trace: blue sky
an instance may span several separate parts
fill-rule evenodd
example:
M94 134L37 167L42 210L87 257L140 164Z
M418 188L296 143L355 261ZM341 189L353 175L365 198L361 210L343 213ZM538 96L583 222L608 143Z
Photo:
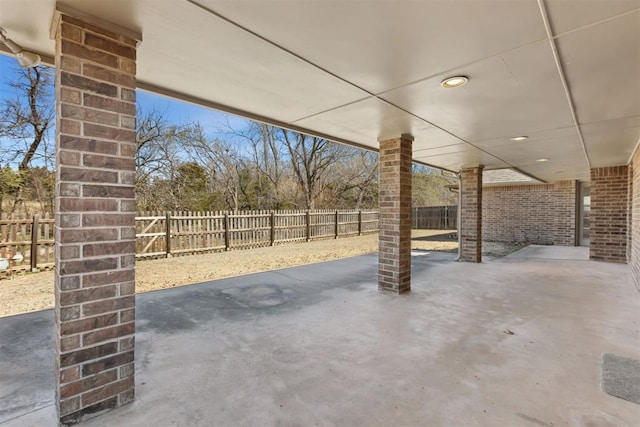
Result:
M137 103L143 111L157 110L165 115L171 123L182 124L198 122L203 126L207 135L212 138L224 136L215 132L228 121L231 126L238 129L244 128L247 124L249 120L236 116L230 115L211 109L179 101L147 92L139 90L137 92ZM0 54L0 100L12 97L16 94L8 84L14 77L15 70L19 67L13 57Z
M242 129L247 125L248 120L237 116L231 115L211 109L165 97L148 92L137 90L137 103L143 111L149 111L154 109L165 114L169 121L176 124L198 122L202 125L208 137L222 137L217 131L227 123L235 129Z

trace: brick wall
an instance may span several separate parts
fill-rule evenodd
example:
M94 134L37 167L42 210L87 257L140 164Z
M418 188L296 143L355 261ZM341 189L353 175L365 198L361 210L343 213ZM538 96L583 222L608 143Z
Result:
M55 243L56 247L55 312L57 331L56 337L57 397L60 420L63 425L76 423L88 415L131 402L134 391L134 344L135 322L134 277L135 246L134 209L135 99L136 40L62 14L57 22L56 39L56 78L57 146Z
M630 262L632 257L633 231L633 221L634 181L634 173L636 173L633 163L628 166L628 177L627 200L627 228L626 251L626 258L627 262ZM640 164L637 166L640 167Z
M461 171L461 181L460 232L460 260L466 262L481 262L482 248L483 194L482 181L482 167L466 169Z
M613 167L595 168L591 170L591 201L590 258L594 260L623 263L627 261L628 198L629 182L629 166L615 166Z
M411 268L411 190L412 144L413 138L409 135L404 135L400 138L380 142L379 191L379 263L378 270L379 290L400 293L410 290Z
M509 242L526 242L535 244L573 246L575 242L576 230L576 206L577 186L575 181L560 181L552 184L536 185L497 186L484 187L483 220L483 238L488 241Z
M634 284L640 292L640 150L636 150L632 160L631 171L631 179L630 188L631 192L630 219L631 228L629 233L630 239L629 263Z

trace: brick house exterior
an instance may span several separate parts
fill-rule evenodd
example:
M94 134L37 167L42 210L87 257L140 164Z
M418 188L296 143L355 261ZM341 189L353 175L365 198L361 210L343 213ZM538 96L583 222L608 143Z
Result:
M629 260L631 275L635 285L640 292L640 152L637 148L632 158L632 162L630 166L630 191L631 195L629 222L630 226L629 233Z
M538 185L516 185L484 186L483 191L482 222L483 240L487 241L508 242L527 242L533 244L550 245L573 246L576 240L576 211L577 181L560 181L554 183Z

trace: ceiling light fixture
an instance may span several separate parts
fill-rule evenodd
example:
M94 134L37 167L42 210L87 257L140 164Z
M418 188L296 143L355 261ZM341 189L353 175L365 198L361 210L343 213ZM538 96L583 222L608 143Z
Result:
M547 158L541 158L536 160L538 162L546 162L550 160Z
M467 76L452 76L441 81L441 86L444 88L453 88L460 87L467 83L469 79Z
M0 27L0 42L7 46L16 57L17 60L21 67L26 68L30 68L39 65L41 60L40 56L34 53L25 50L20 46L10 39L6 37L6 31Z
M530 137L526 136L518 136L510 138L511 141L521 141L526 140Z

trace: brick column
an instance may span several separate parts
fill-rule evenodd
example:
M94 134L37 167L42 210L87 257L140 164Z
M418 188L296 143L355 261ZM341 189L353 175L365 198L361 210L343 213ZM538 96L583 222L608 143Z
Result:
M404 134L400 138L380 141L379 164L379 204L380 208L379 217L379 248L378 289L382 291L390 291L399 294L410 290L411 270L411 217L412 149L413 136Z
M591 169L591 194L590 229L590 258L596 260L623 263L627 262L628 209L629 173L628 166L617 166Z
M56 261L55 290L57 401L61 425L68 425L81 421L85 416L122 405L134 399L134 364L135 305L134 288L135 236L134 203L135 101L136 40L93 22L88 23L58 12L54 20L56 56L56 187L55 247Z
M461 204L460 208L461 212L461 222L459 226L460 238L460 261L477 263L481 262L482 254L482 178L483 166L474 168L462 169L460 178Z

